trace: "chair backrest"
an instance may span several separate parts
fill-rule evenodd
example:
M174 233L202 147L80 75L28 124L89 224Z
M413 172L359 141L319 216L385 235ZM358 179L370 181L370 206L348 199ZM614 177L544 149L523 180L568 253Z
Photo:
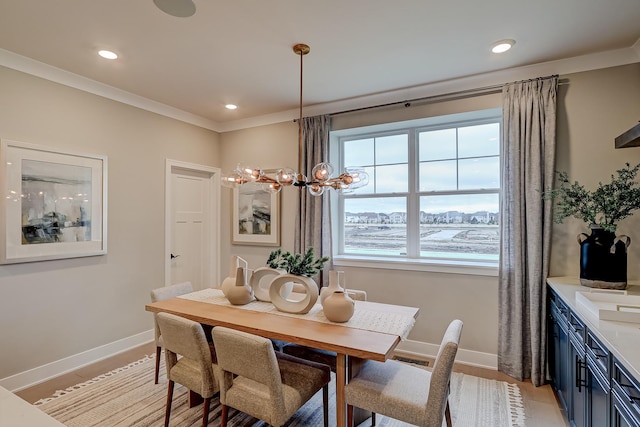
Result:
M203 328L199 323L172 314L160 312L157 316L157 321L163 337L166 359L167 375L170 380L175 380L190 389L197 392L205 397L212 394L217 388L217 383L213 369L211 353ZM197 366L200 373L190 378L182 373L177 380L172 373L173 368L179 363L177 355L182 356L180 363L187 365L185 359L189 360L191 369L187 368L186 372L193 373L192 367Z
M264 385L269 391L273 412L284 412L285 406L281 376L279 367L273 346L270 340L262 337L221 326L213 327L213 338L215 346L218 366L222 373L221 386L221 401L225 403L225 394L232 385L234 375L248 379ZM248 400L252 396L247 396Z
M191 282L184 282L175 284L155 289L150 292L151 302L156 302L168 299L189 293L194 291ZM159 345L158 341L160 337L160 332L157 321L157 317L155 313L154 314L155 340L157 346Z
M362 290L346 289L345 290L348 296L354 300L361 301L367 301L367 292Z
M431 375L429 394L425 409L426 425L441 426L449 394L449 388L450 380L463 326L462 320L454 320L449 325L444 335L435 360Z

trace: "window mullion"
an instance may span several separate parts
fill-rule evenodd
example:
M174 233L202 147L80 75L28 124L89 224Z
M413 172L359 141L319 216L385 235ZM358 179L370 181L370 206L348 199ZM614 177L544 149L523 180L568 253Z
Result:
M409 133L409 150L408 179L409 182L407 202L407 222L406 226L407 236L407 256L414 258L419 256L420 235L419 218L419 206L418 189L419 183L418 174L419 168L418 163L417 133L415 129L411 129Z

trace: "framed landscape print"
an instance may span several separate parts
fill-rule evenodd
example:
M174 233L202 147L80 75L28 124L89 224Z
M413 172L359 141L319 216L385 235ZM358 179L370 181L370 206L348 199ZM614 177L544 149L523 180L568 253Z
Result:
M107 254L106 227L106 184L107 160L105 156L78 154L19 142L2 140L0 146L0 168L1 180L0 192L2 207L0 211L0 264L6 264L101 255Z
M262 190L261 184L247 183L233 189L232 214L232 244L238 244L272 246L280 246L280 193L269 193Z

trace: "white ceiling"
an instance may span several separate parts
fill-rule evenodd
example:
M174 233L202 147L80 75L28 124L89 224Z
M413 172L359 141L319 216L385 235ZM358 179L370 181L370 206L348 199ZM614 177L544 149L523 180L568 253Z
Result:
M294 43L309 43L312 52L304 58L304 111L333 111L419 97L440 90L454 91L494 80L499 84L511 78L504 70L522 70L522 75L549 70L550 75L562 70L559 61L573 58L576 71L589 66L594 57L614 64L640 61L640 0L453 0L445 1L423 0L230 0L226 1L194 0L197 10L191 18L177 18L160 11L151 0L0 0L0 64L89 90L136 104L150 100L157 110L167 105L167 112L212 129L224 130L298 111L299 57L291 51ZM490 44L506 37L517 40L513 49L503 55L491 54ZM111 49L121 56L114 62L96 56L97 49ZM234 112L223 108L228 102L240 105Z

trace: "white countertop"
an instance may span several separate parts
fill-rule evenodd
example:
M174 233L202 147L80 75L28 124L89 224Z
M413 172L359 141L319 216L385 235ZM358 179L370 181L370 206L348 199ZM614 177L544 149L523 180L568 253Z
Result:
M0 426L49 427L64 427L64 425L36 407L30 404L4 388L0 386Z
M640 324L636 323L601 320L576 303L575 292L588 290L588 288L581 286L577 277L552 277L547 279L547 283L578 316L599 340L610 350L612 354L628 371L636 380L640 381ZM629 295L640 295L640 285L630 281L627 290Z

